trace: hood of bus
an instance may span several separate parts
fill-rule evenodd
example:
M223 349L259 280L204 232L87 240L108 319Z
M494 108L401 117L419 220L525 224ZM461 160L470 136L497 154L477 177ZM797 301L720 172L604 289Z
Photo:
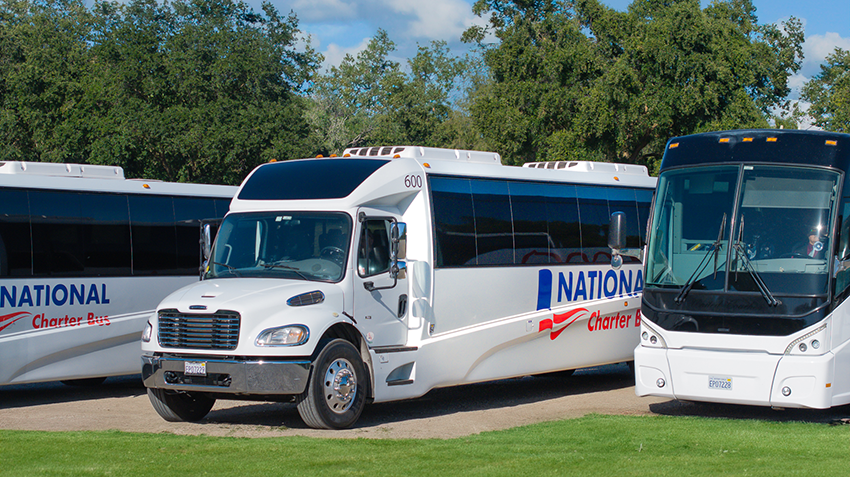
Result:
M186 315L202 315L225 311L238 313L240 320L239 341L236 349L218 350L164 347L159 344L157 316L152 317L155 339L143 344L144 351L221 355L276 356L306 356L311 354L323 332L336 322L348 320L344 314L344 294L340 283L314 282L284 279L240 278L207 280L183 288L173 293L160 303L157 310L173 310ZM302 325L308 327L309 339L305 344L294 346L257 346L255 340L265 330L290 325ZM297 306L286 304L289 299L319 291L325 297L321 302Z

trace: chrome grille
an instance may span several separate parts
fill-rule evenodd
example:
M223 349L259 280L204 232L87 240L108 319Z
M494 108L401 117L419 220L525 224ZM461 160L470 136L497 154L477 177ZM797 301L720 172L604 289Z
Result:
M232 311L222 310L209 314L187 314L174 310L161 310L158 314L158 340L162 347L189 349L230 350L237 348L241 319L239 313Z

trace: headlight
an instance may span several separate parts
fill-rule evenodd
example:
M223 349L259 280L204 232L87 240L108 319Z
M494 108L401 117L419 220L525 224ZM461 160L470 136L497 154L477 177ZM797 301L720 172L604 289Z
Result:
M641 323L642 330L641 335L641 346L647 347L666 348L667 346L664 338L643 320Z
M287 326L269 329L262 331L254 343L258 346L294 346L303 344L309 339L309 329L303 325L287 325Z
M144 330L143 331L141 338L143 342L150 342L152 336L153 328L150 322L148 321Z

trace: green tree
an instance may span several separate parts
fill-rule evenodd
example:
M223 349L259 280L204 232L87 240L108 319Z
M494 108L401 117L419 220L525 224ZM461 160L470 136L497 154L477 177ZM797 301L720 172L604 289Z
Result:
M0 139L0 160L84 161L87 155L91 131L85 120L86 112L78 108L88 73L87 59L92 19L81 0L46 0L42 1L8 0L0 3Z
M717 1L702 10L698 0L635 0L626 12L615 11L594 0L537 0L531 1L479 0L473 8L477 14L491 13L488 29L474 27L465 33L465 40L482 42L490 29L500 41L488 49L485 57L495 79L488 92L477 99L471 110L478 126L509 162L518 163L539 160L589 159L645 164L653 168L668 137L708 130L747 127L767 127L771 109L784 104L788 91L787 77L801 67L803 33L800 22L792 18L781 27L759 24L750 0Z
M815 120L814 124L826 130L845 133L850 133L850 52L837 48L826 59L825 64L821 64L821 72L806 83L802 91L802 100L812 103L807 113Z
M306 51L297 51L297 21L294 14L283 17L268 3L263 4L263 14L257 14L244 3L227 0L193 0L162 4L154 0L134 0L131 4L99 3L94 8L98 22L96 39L92 48L93 76L90 91L97 92L88 98L99 112L95 119L96 137L92 145L91 162L124 166L130 176L143 176L168 180L239 183L253 167L268 160L302 157L310 153L309 130L303 118L303 102L299 96L320 59L307 45Z
M466 139L455 140L456 135L471 135L461 127L463 115L455 106L453 96L457 91L457 79L466 71L467 63L465 59L452 56L445 42L433 42L427 47L420 46L415 56L407 61L406 69L390 58L396 47L384 30L379 30L364 50L355 56L347 55L338 66L332 66L327 73L317 78L313 87L312 105L307 114L315 135L321 138L322 149L327 153L340 153L344 148L388 144L408 144L450 147L467 143Z

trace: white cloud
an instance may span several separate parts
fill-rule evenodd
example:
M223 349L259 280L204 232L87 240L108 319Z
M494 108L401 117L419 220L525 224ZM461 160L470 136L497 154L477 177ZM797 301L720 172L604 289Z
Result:
M834 51L837 46L845 50L850 50L850 38L841 36L837 33L829 32L824 35L811 35L807 37L803 46L804 52L804 60L800 73L809 78L821 72L819 66L824 62L826 57Z
M322 53L325 59L324 65L326 70L331 66L338 66L346 55L356 56L358 53L366 48L371 38L364 38L359 44L349 47L343 47L335 43L331 43Z
M339 21L343 22L355 18L357 14L357 4L340 0L295 0L292 4L287 6L288 1L283 2L285 7L294 11L297 15L300 21L307 22L320 22Z

